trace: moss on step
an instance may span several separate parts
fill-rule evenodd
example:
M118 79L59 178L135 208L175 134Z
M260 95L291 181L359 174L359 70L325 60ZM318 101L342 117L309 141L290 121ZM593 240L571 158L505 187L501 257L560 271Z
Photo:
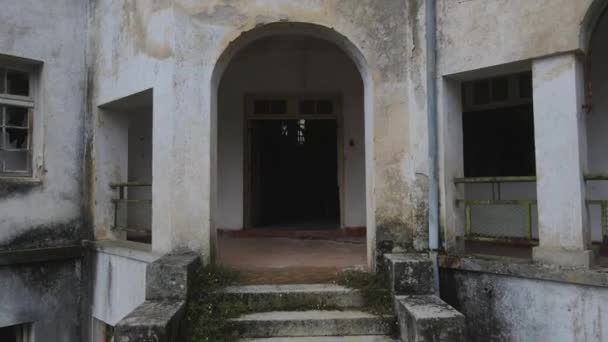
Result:
M179 341L194 342L205 342L228 341L236 340L229 319L237 317L246 311L244 305L237 300L230 301L217 291L222 288L236 283L240 277L236 271L215 265L208 265L198 270L192 284L187 303L185 316L182 322Z
M337 284L358 290L360 292L364 302L363 310L378 315L395 315L392 295L391 294L388 281L382 274L371 273L362 271L349 271L342 272L338 275Z

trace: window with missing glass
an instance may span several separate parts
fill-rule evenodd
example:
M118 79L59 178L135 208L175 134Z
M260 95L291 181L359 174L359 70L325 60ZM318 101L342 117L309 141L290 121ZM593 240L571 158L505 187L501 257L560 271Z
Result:
M13 69L0 66L0 176L30 176L32 172L32 127L34 103L31 86L31 72Z
M463 83L463 144L465 177L530 176L535 175L535 153L533 111L532 88L532 72L523 72L515 74L467 82Z

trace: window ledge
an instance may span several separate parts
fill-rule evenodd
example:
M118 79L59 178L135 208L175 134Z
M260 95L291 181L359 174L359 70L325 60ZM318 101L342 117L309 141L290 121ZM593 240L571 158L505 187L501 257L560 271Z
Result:
M499 275L550 281L589 286L608 287L608 268L594 268L590 269L574 268L570 268L548 265L537 264L530 260L505 257L475 256L464 256L444 255L439 257L439 268L484 273L490 273Z
M143 262L150 263L158 259L161 255L152 251L149 244L120 240L99 240L95 241L84 241L84 246L99 253L108 254L135 260Z
M41 180L33 177L21 177L17 176L13 177L7 176L0 176L0 184L19 184L30 185L34 186L43 184Z

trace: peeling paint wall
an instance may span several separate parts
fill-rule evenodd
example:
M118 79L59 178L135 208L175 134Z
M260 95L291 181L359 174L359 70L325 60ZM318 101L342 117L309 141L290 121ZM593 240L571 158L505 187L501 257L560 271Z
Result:
M602 287L586 286L497 275L486 273L441 269L441 295L443 299L466 316L468 340L472 342L513 341L553 341L557 342L578 341L600 342L608 340L608 330L605 326L608 321L608 314L604 304L608 302L608 289Z

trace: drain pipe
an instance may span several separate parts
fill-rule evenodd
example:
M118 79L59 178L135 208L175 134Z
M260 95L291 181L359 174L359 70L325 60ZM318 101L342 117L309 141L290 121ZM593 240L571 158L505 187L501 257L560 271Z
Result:
M437 254L439 247L439 188L438 165L438 129L437 96L436 72L437 68L437 53L436 0L427 0L425 8L426 58L426 79L428 122L428 144L430 165L429 166L429 216L428 220L429 224L429 241L430 257L433 264L433 274L435 293L439 296L439 272L438 267Z

